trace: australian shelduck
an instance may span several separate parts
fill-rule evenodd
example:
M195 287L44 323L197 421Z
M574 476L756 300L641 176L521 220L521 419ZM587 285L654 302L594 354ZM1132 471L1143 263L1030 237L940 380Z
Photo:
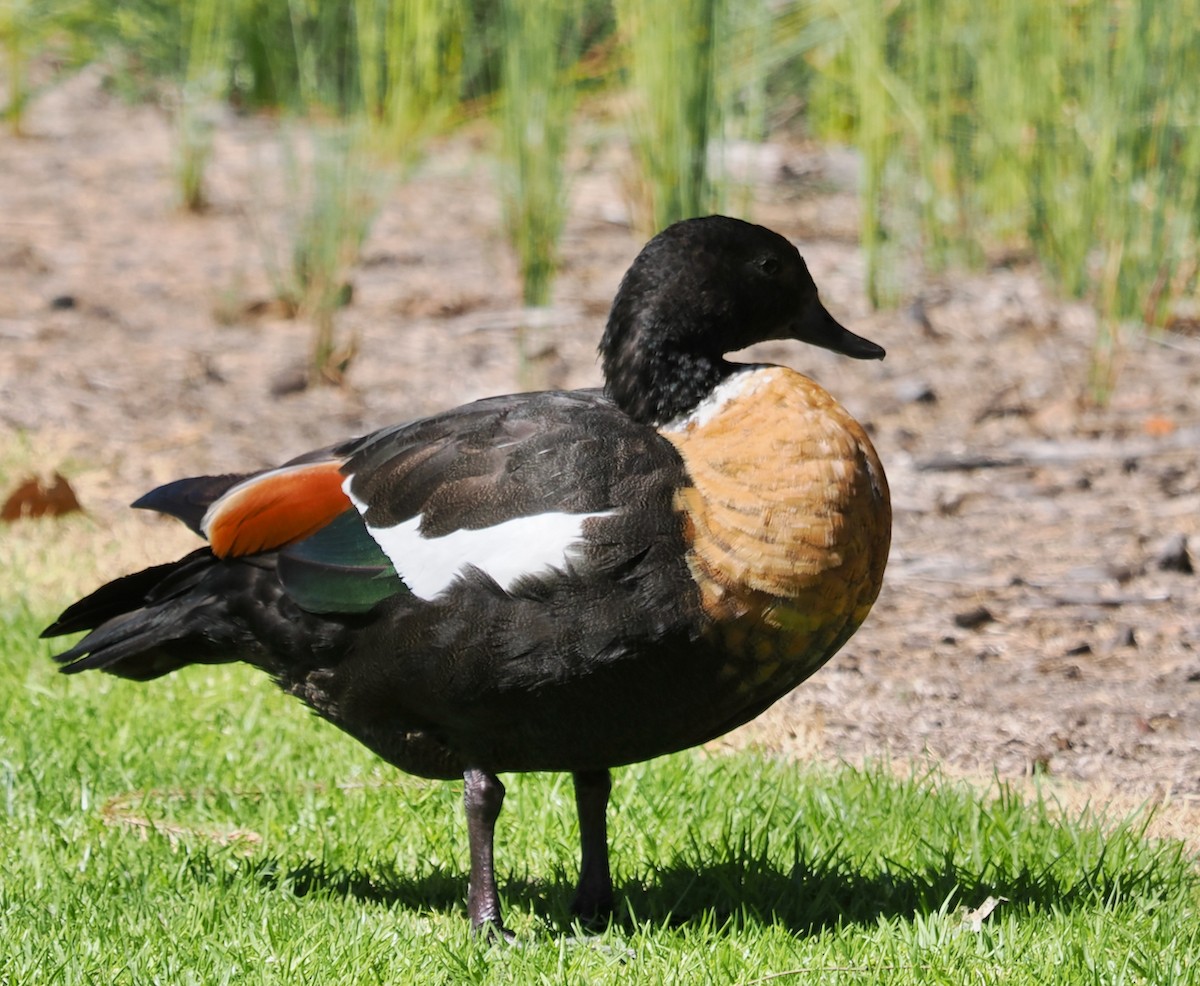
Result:
M96 668L135 681L155 678L190 664L242 661L263 669L284 689L400 769L430 778L464 778L470 857L467 909L473 927L503 931L492 849L505 772L568 771L573 774L581 837L581 871L571 910L585 922L602 922L614 905L605 828L611 768L702 744L754 718L826 663L864 621L880 589L890 543L891 515L885 473L863 428L818 384L785 366L730 363L724 355L761 341L795 339L860 359L882 359L885 350L841 326L826 310L801 256L786 239L763 227L715 216L678 222L650 240L622 279L599 347L605 388L496 396L300 456L265 472L184 479L156 489L133 504L180 518L209 542L181 559L114 580L68 608L43 636L90 631L58 658L67 674Z

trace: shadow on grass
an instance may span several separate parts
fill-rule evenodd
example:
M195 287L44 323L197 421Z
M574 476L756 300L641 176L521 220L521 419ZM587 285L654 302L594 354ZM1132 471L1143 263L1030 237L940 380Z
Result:
M783 866L763 853L741 851L733 858L703 860L696 864L678 860L643 879L617 885L615 926L631 932L639 925L748 928L758 926L781 926L801 935L850 924L873 925L879 920L935 913L945 906L977 906L989 895L1007 898L1013 905L1044 911L1106 906L1160 892L1171 879L1149 860L1115 869L1101 858L1088 868L1061 868L1052 863L1011 861L1008 868L986 864L983 872L971 871L947 857L941 866L909 871L895 863L868 874L861 862L838 849L813 861L796 852L793 864ZM244 860L236 870L201 867L231 885L250 880L305 896L344 897L383 906L457 913L465 919L466 874L439 869L415 877L386 865L374 871L307 861L289 867L277 859ZM530 912L551 926L571 927L568 904L574 889L572 883L501 877L501 894L507 909Z

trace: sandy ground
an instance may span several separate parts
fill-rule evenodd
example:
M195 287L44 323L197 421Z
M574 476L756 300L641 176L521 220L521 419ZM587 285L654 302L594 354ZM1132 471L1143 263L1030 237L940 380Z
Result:
M865 365L794 345L762 348L754 356L787 363L818 378L866 424L889 471L896 511L893 555L883 593L868 623L829 666L729 743L755 742L803 758L929 758L953 773L1012 779L1041 775L1081 798L1124 806L1166 800L1176 833L1194 837L1200 810L1200 576L1171 566L1169 544L1186 538L1200 568L1200 338L1183 334L1125 340L1116 394L1105 408L1083 400L1096 319L1087 305L1058 299L1032 267L1012 263L980 273L906 277L903 308L873 313L865 300L850 157L809 147L779 146L760 162L749 215L797 241L830 307L848 326L888 347L886 362ZM289 205L279 129L270 121L222 116L209 177L210 210L186 215L173 204L171 121L158 106L129 106L107 94L95 68L48 89L29 109L27 137L0 136L0 437L45 472L66 473L98 528L128 530L137 551L162 561L188 541L155 517L129 519L123 505L155 484L183 475L247 470L349 435L519 386L514 329L522 320L515 266L502 232L495 168L481 126L448 138L388 190L352 281L354 298L338 325L359 342L347 385L286 392L306 351L309 329L274 310L263 258L279 248ZM599 137L576 154L562 275L536 340L538 374L550 385L574 388L599 382L594 350L615 284L644 239L629 226L623 155Z

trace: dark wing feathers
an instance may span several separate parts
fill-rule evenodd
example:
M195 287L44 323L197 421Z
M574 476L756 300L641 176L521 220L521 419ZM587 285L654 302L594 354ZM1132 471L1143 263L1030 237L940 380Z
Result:
M209 506L234 486L247 479L254 474L226 474L228 475L192 477L175 481L156 488L132 503L134 508L151 510L174 517L182 521L197 534L202 534L200 524Z
M311 535L277 547L278 575L289 597L312 613L363 613L390 596L407 594L392 564L366 529L391 527L421 514L421 534L437 538L461 529L481 529L516 518L552 512L589 513L612 511L615 517L590 520L585 530L590 547L575 575L604 572L610 577L638 563L655 540L678 535L670 501L673 491L686 477L676 450L652 430L629 419L597 390L528 394L490 398L422 420L385 429L359 439L292 459L288 466L341 463L341 473L351 477L350 491L366 512L347 508ZM230 475L180 480L145 495L135 505L174 515L197 531L209 505L252 476ZM82 628L91 615L79 619L68 609L56 628ZM149 572L130 579L146 578L147 588L155 581Z
M481 529L516 518L552 512L592 513L643 501L650 484L662 481L662 468L682 477L682 463L674 449L653 431L630 420L596 390L540 393L489 399L397 429L380 432L338 450L347 460L342 470L353 477L350 488L357 501L367 504L366 519L371 527L390 527L421 514L421 534L433 538L461 529Z
M572 572L578 578L601 573L611 579L635 568L654 544L681 536L670 498L686 477L677 450L653 431L630 420L597 390L527 394L486 399L431 418L383 430L330 450L350 478L350 492L365 512L346 515L319 533L281 550L279 572L287 591L302 607L315 612L362 612L403 589L395 570L363 526L387 528L421 515L421 535L435 539L461 529L481 529L513 519L553 512L584 513L613 512L613 518L595 518L586 524L587 551Z

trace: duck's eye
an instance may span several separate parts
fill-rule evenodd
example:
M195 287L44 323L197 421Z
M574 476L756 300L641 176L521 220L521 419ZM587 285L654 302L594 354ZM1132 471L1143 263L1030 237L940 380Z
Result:
M780 262L776 257L768 255L757 259L757 265L761 272L767 276L771 277L777 274L780 268Z

